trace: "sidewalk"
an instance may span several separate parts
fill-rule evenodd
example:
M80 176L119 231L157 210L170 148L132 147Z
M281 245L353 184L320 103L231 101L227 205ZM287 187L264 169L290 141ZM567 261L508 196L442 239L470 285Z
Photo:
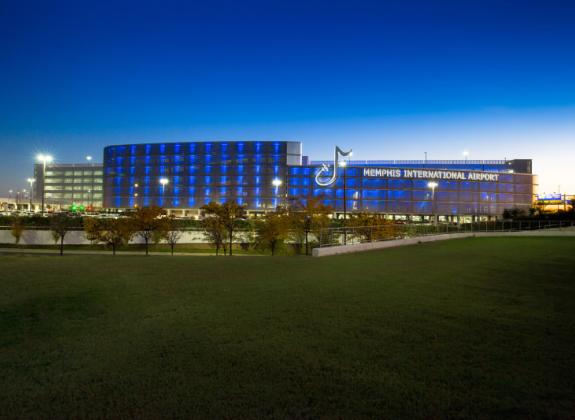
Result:
M0 248L0 254L30 254L59 255L59 249L45 249L23 248ZM75 249L67 250L65 247L64 252L64 256L69 255L103 255L114 256L111 251L85 250L79 250ZM175 252L173 256L188 257L212 257L216 256L215 253L189 253ZM145 256L145 251L117 251L115 256ZM149 256L172 256L170 252L149 252ZM245 257L259 257L264 255L239 254L235 254L232 256ZM219 256L224 256L222 252Z
M434 235L416 236L407 238L392 240L336 245L320 248L313 249L312 254L315 257L320 257L359 252L418 244L422 243L457 239L481 237L571 237L575 238L575 229L571 228L565 228L561 229L550 229L534 231L494 232L447 233Z

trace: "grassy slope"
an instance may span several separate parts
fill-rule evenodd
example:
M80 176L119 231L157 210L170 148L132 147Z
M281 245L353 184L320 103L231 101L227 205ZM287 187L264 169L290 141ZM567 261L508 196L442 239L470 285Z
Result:
M453 241L321 259L289 257L265 258L199 258L76 256L0 256L0 416L166 416L316 416L439 417L571 417L575 411L575 240L568 238L485 238Z

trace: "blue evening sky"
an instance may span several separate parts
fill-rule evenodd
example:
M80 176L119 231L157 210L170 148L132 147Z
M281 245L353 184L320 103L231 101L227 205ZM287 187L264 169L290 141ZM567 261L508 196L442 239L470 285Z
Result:
M540 192L564 191L575 193L575 2L570 0L400 1L167 1L52 1L0 0L0 196L7 196L7 189L25 188L36 152L51 152L59 162L82 161L88 153L100 161L103 146L115 143L198 140L303 140L305 153L316 159L329 158L334 145L353 148L355 159L422 159L426 151L430 159L459 159L467 149L471 159L533 158L535 171L540 175Z

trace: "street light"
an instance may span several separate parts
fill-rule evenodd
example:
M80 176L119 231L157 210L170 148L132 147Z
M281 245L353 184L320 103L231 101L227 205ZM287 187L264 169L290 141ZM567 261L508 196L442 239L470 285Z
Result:
M33 185L36 180L34 179L36 178L27 178L27 181L30 185L30 197L29 195L30 201L29 206L29 210L32 211L32 203Z
M276 197L278 196L279 188L283 183L281 179L278 178L274 178L272 181L272 185L273 185L275 190L274 193L276 196Z
M469 151L465 150L466 151L462 151L464 152L462 153L465 159L465 161L466 163L469 155Z
M165 187L169 182L170 181L166 178L160 178L160 180L159 181L162 186L162 195L163 195L165 191Z
M438 185L438 183L434 181L430 181L427 185L432 191L432 197L431 195L432 203L432 213L434 224L435 225L437 225L437 219L435 209L435 189Z
M29 192L25 189L23 189L21 195L21 200L25 200L26 198L26 194Z
M343 202L344 222L343 220L344 228L344 245L348 244L347 243L347 232L346 228L347 210L346 186L346 169L347 163L345 160L341 160L338 165L342 168L343 172Z
M134 196L134 207L137 208L138 208L138 197L139 195L137 191L138 191L139 184L137 183L135 183L134 186L135 191Z
M94 172L93 170L89 173L91 173L91 186L89 190L88 189L89 199L89 207L92 212L93 210L93 200L94 192L93 194L94 186ZM92 156L87 154L86 159L87 163L92 161Z
M46 173L46 165L47 163L51 163L53 161L53 157L49 155L39 154L37 156L37 160L43 164L42 181L42 187L41 214L44 215L45 207L45 193L46 187L45 189Z
M304 224L305 236L305 242L306 256L309 255L309 246L308 235L311 230L312 222L312 218L310 215L306 215Z

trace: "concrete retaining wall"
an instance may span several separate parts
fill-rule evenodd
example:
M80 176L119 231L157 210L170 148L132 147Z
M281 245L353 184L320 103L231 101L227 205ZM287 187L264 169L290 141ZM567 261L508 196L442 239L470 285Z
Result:
M25 230L21 238L20 243L22 245L54 245L54 241L50 230ZM202 231L185 231L178 243L182 244L199 243L207 243L206 239ZM72 245L88 245L91 243L86 239L84 231L69 231L66 236L64 243ZM10 230L0 230L0 244L14 244L15 242ZM136 237L129 243L141 243L143 242L140 238Z
M395 240L366 243L318 248L313 249L312 256L319 257L381 249L397 247L437 241L468 238L471 237L502 237L525 236L544 236L551 237L566 236L575 237L575 228L566 228L564 229L553 229L533 231L503 232L487 232L465 233L460 233L433 235L410 238Z

